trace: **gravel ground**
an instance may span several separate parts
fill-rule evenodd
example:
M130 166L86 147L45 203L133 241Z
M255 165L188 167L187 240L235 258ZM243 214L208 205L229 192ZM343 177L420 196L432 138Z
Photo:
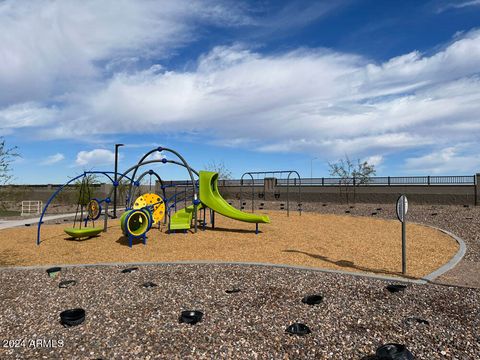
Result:
M66 268L54 279L48 277L44 269L30 270L0 270L0 319L1 359L151 359L155 358L210 359L226 358L231 359L360 359L373 354L378 346L390 342L404 343L418 359L480 359L480 320L479 316L480 290L432 285L408 285L406 291L392 294L385 290L386 281L312 271L253 266L203 264L199 265L156 265L140 266L138 271L127 274L120 273L121 267L86 267ZM83 307L87 313L85 322L77 327L65 328L59 323L59 313L67 308ZM202 322L192 326L178 322L179 312L186 309L202 310L205 314ZM303 337L287 335L284 329L295 321L309 325L312 333ZM325 300L319 305L311 306L301 303L302 296L317 293L323 295ZM65 289L58 288L60 280L77 279L78 285ZM405 321L411 316L428 320L429 325ZM26 340L17 348L8 348L8 340ZM147 281L154 281L159 286L147 289L140 286ZM240 287L241 292L226 295L225 290ZM44 340L43 345L33 346L31 340ZM43 347L49 339L58 347Z

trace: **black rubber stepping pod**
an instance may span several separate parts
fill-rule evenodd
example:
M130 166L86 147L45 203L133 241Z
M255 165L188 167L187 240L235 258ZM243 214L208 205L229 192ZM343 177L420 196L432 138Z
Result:
M72 309L66 310L60 313L60 323L66 327L76 326L79 325L84 322L86 314L84 309L80 308L74 308L76 309Z
M142 285L142 286L146 288L150 288L157 287L158 285L152 282L147 282Z
M414 356L405 346L401 344L390 343L380 346L376 351L376 358L383 360L414 360Z
M231 288L233 289L228 289L224 291L228 294L238 293L241 292L241 289L237 288Z
M46 270L47 274L51 277L55 277L61 270L61 267L54 267L50 268Z
M64 280L59 283L59 288L67 288L73 286L75 286L77 282L74 280Z
M309 305L315 305L319 304L323 301L323 297L322 295L314 294L315 295L311 295L305 296L302 300L302 302Z
M402 284L389 284L391 285L387 285L386 288L390 293L394 293L398 292L403 291L405 290L407 286Z
M138 267L130 267L132 268L127 268L122 270L121 273L130 273L134 272L138 270Z
M182 323L186 323L192 325L202 321L203 316L203 312L196 310L185 310L187 311L182 311L179 320Z
M408 317L410 318L406 318L404 322L408 325L414 323L416 323L424 325L428 325L430 324L429 321L416 317Z
M311 333L311 331L308 326L302 323L294 323L286 328L286 332L292 335L303 336Z

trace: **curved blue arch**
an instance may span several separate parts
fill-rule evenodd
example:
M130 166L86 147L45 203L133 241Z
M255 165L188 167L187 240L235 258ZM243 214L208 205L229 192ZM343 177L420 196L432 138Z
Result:
M115 172L109 171L88 171L70 180L66 183L58 188L50 197L47 201L43 209L38 223L37 232L37 237L36 244L40 246L40 241L41 229L42 221L48 207L55 197L68 185L74 181L80 178L84 177L88 174L101 174L109 178L113 184L114 180L108 175L111 174L115 174Z

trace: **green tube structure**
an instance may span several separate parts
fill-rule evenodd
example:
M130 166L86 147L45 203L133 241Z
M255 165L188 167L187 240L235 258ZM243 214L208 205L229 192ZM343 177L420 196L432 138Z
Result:
M152 216L150 212L146 209L132 209L124 212L120 218L120 222L122 231L125 236L141 237L145 235L150 229L152 225Z

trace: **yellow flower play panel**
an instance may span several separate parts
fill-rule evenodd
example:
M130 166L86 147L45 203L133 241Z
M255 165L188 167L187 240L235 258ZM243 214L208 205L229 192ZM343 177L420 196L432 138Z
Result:
M165 205L162 198L158 195L153 193L148 193L140 196L135 200L133 208L136 209L140 209L146 207L144 206L153 205L152 218L153 216L153 224L157 224L159 222L164 219L165 213Z

